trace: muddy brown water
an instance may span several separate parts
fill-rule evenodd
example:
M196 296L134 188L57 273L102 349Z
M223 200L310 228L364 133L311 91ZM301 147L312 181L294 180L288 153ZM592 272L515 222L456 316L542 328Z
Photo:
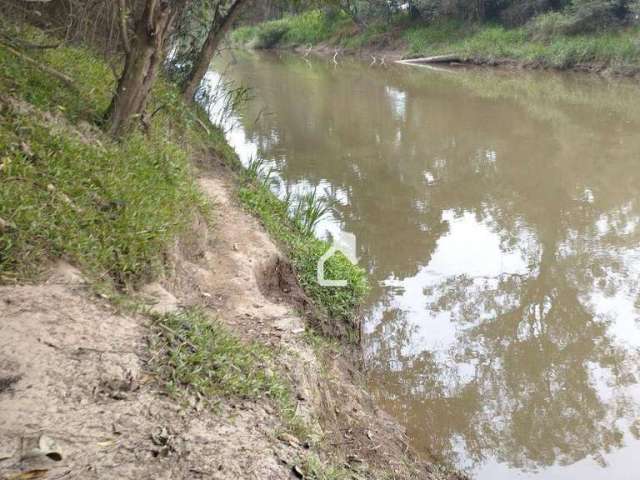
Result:
M251 88L253 98L241 111L227 135L245 163L256 157L264 159L278 194L316 189L334 202L333 212L316 228L320 237L346 231L356 234L360 264L368 271L373 287L366 306L364 343L371 388L380 405L405 425L414 447L428 457L456 465L481 480L524 479L632 480L640 478L640 86L629 82L576 75L478 70L439 71L417 67L369 65L355 61L306 60L297 56L239 52L218 62L208 77L211 86L218 83L221 74Z

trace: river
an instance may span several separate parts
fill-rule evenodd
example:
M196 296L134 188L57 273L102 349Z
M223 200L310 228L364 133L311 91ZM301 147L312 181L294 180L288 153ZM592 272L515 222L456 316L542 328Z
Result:
M440 70L396 65L369 65L354 60L306 59L294 55L241 52L219 59L207 79L213 85L222 77L251 88L252 99L242 108L226 135L245 163L258 156L276 173L275 192L319 189L335 206L316 231L322 238L345 230L356 235L360 265L368 271L372 289L364 310L364 345L370 389L381 406L405 426L414 447L426 457L455 465L480 480L632 480L640 476L640 86L624 80L608 80L584 75L478 70Z

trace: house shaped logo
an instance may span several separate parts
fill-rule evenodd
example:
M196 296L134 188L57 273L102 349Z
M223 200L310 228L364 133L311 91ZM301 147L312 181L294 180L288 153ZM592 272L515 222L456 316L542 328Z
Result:
M334 238L331 246L324 255L322 255L318 261L317 268L317 278L318 284L324 287L346 287L348 283L347 280L335 279L325 279L325 265L326 261L340 251L348 260L354 264L358 263L357 254L357 247L355 235L349 232L340 232L336 239Z

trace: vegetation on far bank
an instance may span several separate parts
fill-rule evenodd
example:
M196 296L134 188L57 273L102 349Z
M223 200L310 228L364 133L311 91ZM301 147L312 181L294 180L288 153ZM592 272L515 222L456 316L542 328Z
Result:
M454 53L467 60L484 63L489 63L510 60L536 66L559 68L570 68L582 66L588 66L617 69L640 68L640 28L634 27L615 31L586 35L571 35L553 34L543 39L532 38L531 30L526 27L511 29L500 26L475 26L469 27L456 22L449 22L425 27L412 27L403 32L410 56L434 55Z
M343 10L315 9L250 26L240 27L232 33L233 43L253 48L285 48L323 44L342 51L354 51L361 48L399 51L410 57L446 54L456 54L464 60L481 63L512 61L527 65L557 68L591 67L633 72L640 68L640 29L634 7L630 4L623 18L617 20L612 13L600 4L610 4L605 0L594 0L590 3L576 1L557 11L550 10L526 17L526 21L509 22L498 16L484 20L442 12L425 17L414 17L401 10L386 14L372 14L361 22Z

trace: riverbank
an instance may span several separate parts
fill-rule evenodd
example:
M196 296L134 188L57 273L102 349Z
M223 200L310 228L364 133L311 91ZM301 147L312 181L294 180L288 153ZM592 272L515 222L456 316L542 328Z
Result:
M453 55L456 64L460 64L583 71L634 76L640 73L640 26L630 26L586 34L563 34L561 29L542 21L522 27L508 28L496 25L478 24L442 20L427 24L402 20L387 24L357 25L348 18L329 19L317 10L296 16L238 29L231 34L234 44L254 48L279 48L294 49L306 53L315 52L323 54L354 55L379 62L384 58L386 62L402 59L443 55Z
M115 81L108 64L88 50L67 46L30 52L39 66L0 46L0 181L0 311L3 318L0 351L0 476L19 478L78 476L85 478L275 478L342 479L353 478L451 478L455 475L413 454L400 427L373 404L352 356L358 331L357 306L365 290L363 273L339 256L329 262L328 273L344 273L351 283L348 289L316 289L311 282L312 268L325 247L287 216L287 207L272 196L258 177L241 170L222 133L198 110L183 105L175 88L162 80L153 94L149 128L115 143L96 127ZM15 33L31 43L52 43L37 30L18 28ZM43 64L73 79L71 86L52 79Z

